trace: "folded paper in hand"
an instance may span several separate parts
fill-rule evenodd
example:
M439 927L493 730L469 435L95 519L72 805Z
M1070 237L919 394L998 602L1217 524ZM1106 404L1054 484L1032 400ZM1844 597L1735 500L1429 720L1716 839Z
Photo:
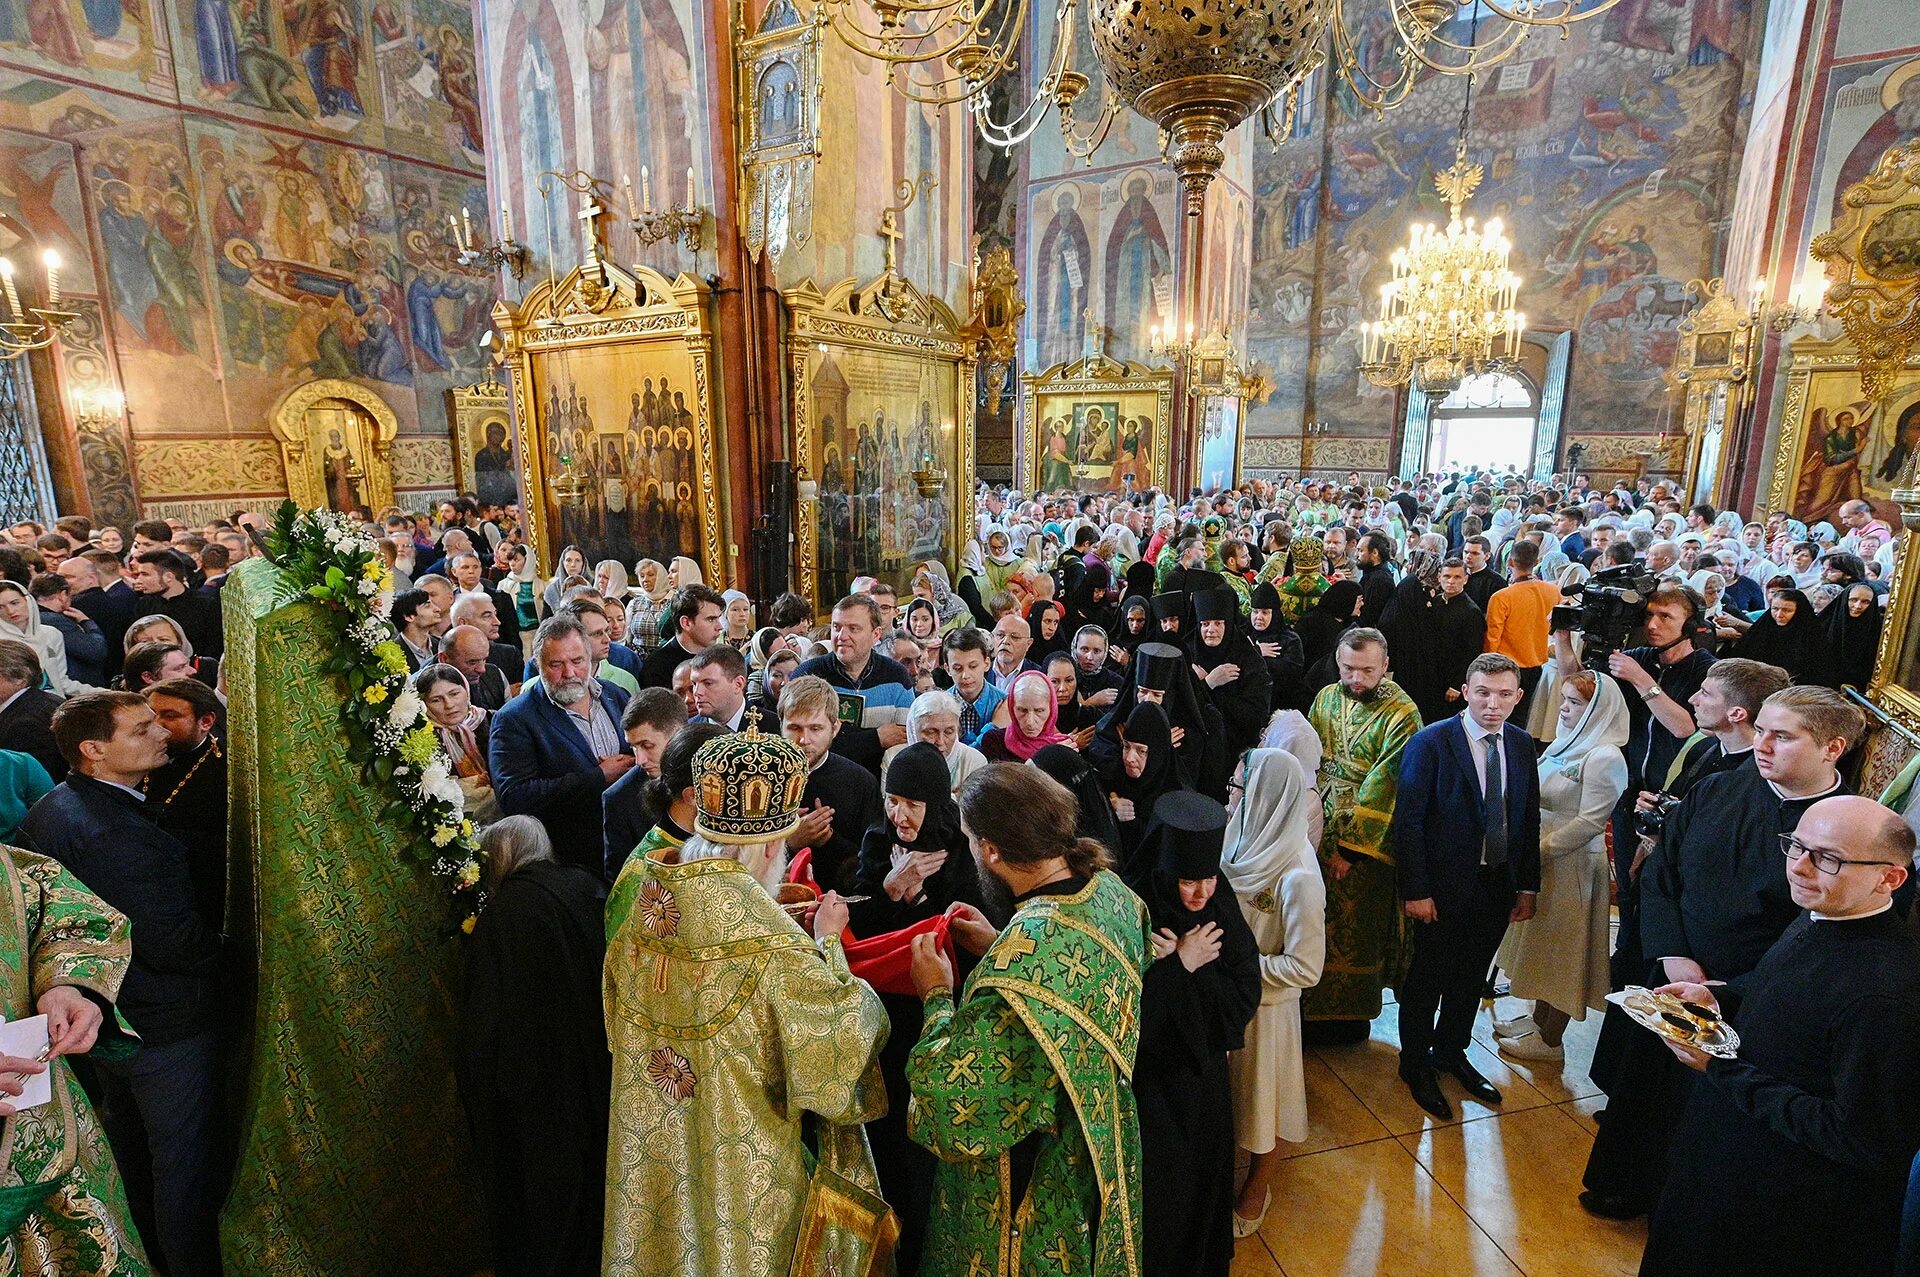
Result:
M0 1024L0 1054L28 1060L39 1060L48 1053L49 1045L48 1017L43 1014L29 1018ZM22 1093L18 1096L0 1095L0 1100L10 1104L16 1112L47 1104L51 1098L51 1068L24 1076Z

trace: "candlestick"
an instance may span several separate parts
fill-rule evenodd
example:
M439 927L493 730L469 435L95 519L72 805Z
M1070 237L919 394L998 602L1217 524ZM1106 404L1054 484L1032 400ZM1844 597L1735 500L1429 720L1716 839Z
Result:
M641 199L643 211L652 212L650 181L650 168L643 165L641 184Z
M14 281L14 271L11 262L5 258L0 258L0 288L3 288L9 311L9 318L16 321L20 318L20 306Z
M59 254L55 250L49 249L42 255L47 274L48 310L57 310L60 298L59 289L59 273L61 262Z
M630 175L623 175L623 187L630 220L638 220L640 215L634 192Z

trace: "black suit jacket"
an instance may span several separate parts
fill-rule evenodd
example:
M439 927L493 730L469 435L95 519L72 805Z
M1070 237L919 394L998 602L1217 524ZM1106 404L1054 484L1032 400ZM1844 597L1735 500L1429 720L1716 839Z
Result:
M605 865L600 800L608 784L583 735L568 713L553 703L542 686L523 691L491 718L488 746L489 768L495 793L504 814L532 814L541 820L549 834L557 859L600 875ZM628 697L624 690L602 680L599 685L616 733ZM622 736L622 753L632 753Z
M1463 909L1473 896L1485 835L1483 796L1467 733L1458 714L1421 730L1408 743L1403 754L1391 829L1402 900L1433 899L1441 913ZM1508 721L1502 732L1503 788L1508 829L1507 866L1515 892L1538 892L1540 881L1539 829L1540 820L1535 748L1525 728Z
M196 903L187 847L149 818L139 797L77 772L34 805L19 833L34 850L54 858L110 906L127 916L134 932L132 961L115 1003L148 1046L161 1046L213 1030L219 1022L218 980L223 942L217 930L207 925Z
M606 788L601 797L603 836L603 876L609 883L615 879L626 860L654 823L648 816L644 796L644 789L650 777L642 767L636 766Z
M55 745L50 726L53 713L61 703L61 698L48 691L30 688L24 691L0 712L0 748L30 754L45 767L51 778L58 782L66 777L69 768Z
M109 679L121 671L125 631L138 614L134 610L137 598L130 589L123 591L94 588L72 596L73 606L83 613L99 627L106 641L104 672Z

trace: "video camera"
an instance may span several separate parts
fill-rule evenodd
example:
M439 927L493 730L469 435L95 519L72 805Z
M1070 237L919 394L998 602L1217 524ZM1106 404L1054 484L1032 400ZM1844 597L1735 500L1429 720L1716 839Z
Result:
M1585 583L1568 587L1567 594L1579 597L1579 603L1565 602L1552 608L1550 627L1551 631L1572 630L1581 633L1583 640L1581 664L1591 671L1606 672L1610 655L1625 648L1632 633L1645 619L1658 579L1640 563L1621 564L1593 574Z

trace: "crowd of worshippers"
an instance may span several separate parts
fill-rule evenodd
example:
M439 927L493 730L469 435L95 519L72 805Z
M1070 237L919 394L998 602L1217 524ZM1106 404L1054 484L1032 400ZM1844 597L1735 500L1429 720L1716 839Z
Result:
M430 515L363 511L397 580L389 615L484 842L489 903L470 939L458 1062L501 1272L760 1272L689 1250L609 1156L628 1083L608 1047L609 1003L644 868L706 845L705 747L743 730L784 737L806 769L778 885L809 893L796 928L835 948L886 1013L872 1048L886 1103L865 1127L905 1272L967 1273L949 1206L970 1142L908 1121L915 1104L968 1098L926 1075L934 1024L966 1010L981 954L1050 887L1019 877L1006 799L1044 835L1063 812L1065 883L1124 882L1142 910L1139 979L1118 1014L1129 1030L1127 1114L1023 1128L999 1192L1003 1223L1045 1205L1026 1259L1113 1271L1221 1274L1267 1214L1286 1147L1309 1138L1305 1047L1366 1039L1395 990L1401 1075L1412 1099L1437 1118L1501 1102L1471 1033L1497 983L1531 1009L1490 1025L1498 1052L1523 1070L1564 1069L1569 1022L1604 1016L1591 1074L1607 1096L1579 1201L1598 1216L1652 1216L1643 1273L1679 1272L1709 1252L1738 1272L1920 1272L1920 1217L1901 1225L1920 1122L1897 1088L1920 1064L1920 944L1908 930L1914 833L1896 809L1849 793L1867 720L1840 689L1869 683L1898 541L1870 505L1850 501L1815 526L1686 505L1659 483L1609 489L1473 473L1391 480L1253 482L1221 493L1015 494L984 486L954 573L939 561L873 565L819 614L806 598L715 589L692 559L593 562L571 545L541 574L513 508L452 500ZM232 1165L220 1107L233 987L222 929L227 868L219 589L267 525L241 512L203 527L18 524L0 555L0 821L133 921L133 962L117 1007L144 1042L131 1061L75 1062L100 1107L141 1235L169 1273L218 1272L217 1212ZM1631 562L1660 580L1631 644L1599 663L1554 609L1594 572ZM1735 1060L1670 1046L1605 1000L1626 985L1665 987L1726 1017L1742 1037ZM1105 1209L1085 1160L1109 1137L1128 1155L1138 1209ZM551 1058L550 1104L523 1104L528 1040Z

